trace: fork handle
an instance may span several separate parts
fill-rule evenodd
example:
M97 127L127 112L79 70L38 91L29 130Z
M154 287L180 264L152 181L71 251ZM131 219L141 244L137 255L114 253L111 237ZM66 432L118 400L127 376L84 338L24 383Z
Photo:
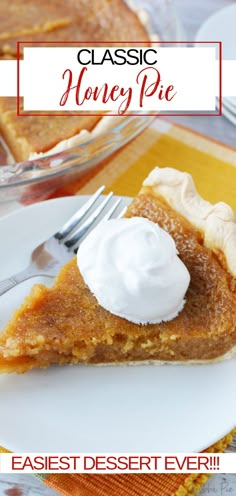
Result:
M17 285L19 281L16 280L15 277L11 277L9 278L4 280L0 282L0 296L2 295Z
M0 296L1 296L8 291L13 288L20 283L33 277L40 275L45 275L45 272L38 271L36 272L31 271L29 267L27 267L27 268L16 274L8 278L1 281L0 282Z

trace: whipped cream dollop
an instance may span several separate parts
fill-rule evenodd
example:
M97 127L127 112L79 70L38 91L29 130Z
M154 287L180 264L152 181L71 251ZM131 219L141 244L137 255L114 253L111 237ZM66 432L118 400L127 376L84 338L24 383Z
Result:
M184 297L190 282L190 276L186 267L180 259L173 238L164 230L154 223L144 218L135 217L131 218L113 219L99 223L95 228L85 239L79 248L77 256L78 266L86 284L95 296L99 304L107 310L116 315L138 324L158 323L170 320L177 316L182 309L185 302Z

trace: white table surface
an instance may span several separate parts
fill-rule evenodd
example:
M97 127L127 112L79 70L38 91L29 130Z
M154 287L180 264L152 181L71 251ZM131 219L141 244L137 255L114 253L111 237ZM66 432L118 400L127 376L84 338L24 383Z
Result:
M236 2L233 0L175 0L176 9L184 29L186 41L192 41L200 25L206 18L217 10L225 6ZM169 119L224 143L236 149L236 127L234 126L223 117L189 117L173 117ZM28 475L17 475L13 474L5 475L0 474L0 496L55 496L56 493L42 485L37 479ZM236 496L236 474L218 474L210 479L200 492L198 496ZM152 495L155 496L163 496L161 495Z

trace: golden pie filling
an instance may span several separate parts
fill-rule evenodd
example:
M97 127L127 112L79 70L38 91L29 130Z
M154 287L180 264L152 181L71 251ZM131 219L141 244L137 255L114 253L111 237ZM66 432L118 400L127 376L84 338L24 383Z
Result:
M24 372L34 367L47 367L52 364L106 364L158 362L205 362L217 360L231 355L236 345L236 279L227 268L227 260L222 252L217 253L205 246L203 234L197 229L182 215L172 208L163 196L156 194L152 187L144 187L128 208L126 217L144 217L156 223L163 228L173 237L181 259L188 269L191 279L186 295L186 303L179 315L170 321L157 324L139 325L117 316L101 307L85 283L79 271L75 258L62 268L51 289L39 284L34 287L21 308L14 313L12 318L0 336L0 372Z

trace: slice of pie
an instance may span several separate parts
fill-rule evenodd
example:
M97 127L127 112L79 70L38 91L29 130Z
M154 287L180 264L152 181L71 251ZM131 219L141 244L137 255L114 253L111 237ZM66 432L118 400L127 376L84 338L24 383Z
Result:
M47 367L53 364L107 364L161 362L209 362L231 357L236 350L236 225L233 221L233 213L230 207L223 203L213 205L199 197L195 189L191 176L173 169L162 169L156 168L145 181L140 193L132 202L128 209L126 216L146 217L166 230L174 239L181 259L187 267L191 277L190 285L186 294L186 304L177 317L167 322L143 326L118 317L101 307L86 285L79 271L75 258L62 268L51 289L41 285L35 285L20 309L16 311L0 337L0 372L24 372L34 367Z

